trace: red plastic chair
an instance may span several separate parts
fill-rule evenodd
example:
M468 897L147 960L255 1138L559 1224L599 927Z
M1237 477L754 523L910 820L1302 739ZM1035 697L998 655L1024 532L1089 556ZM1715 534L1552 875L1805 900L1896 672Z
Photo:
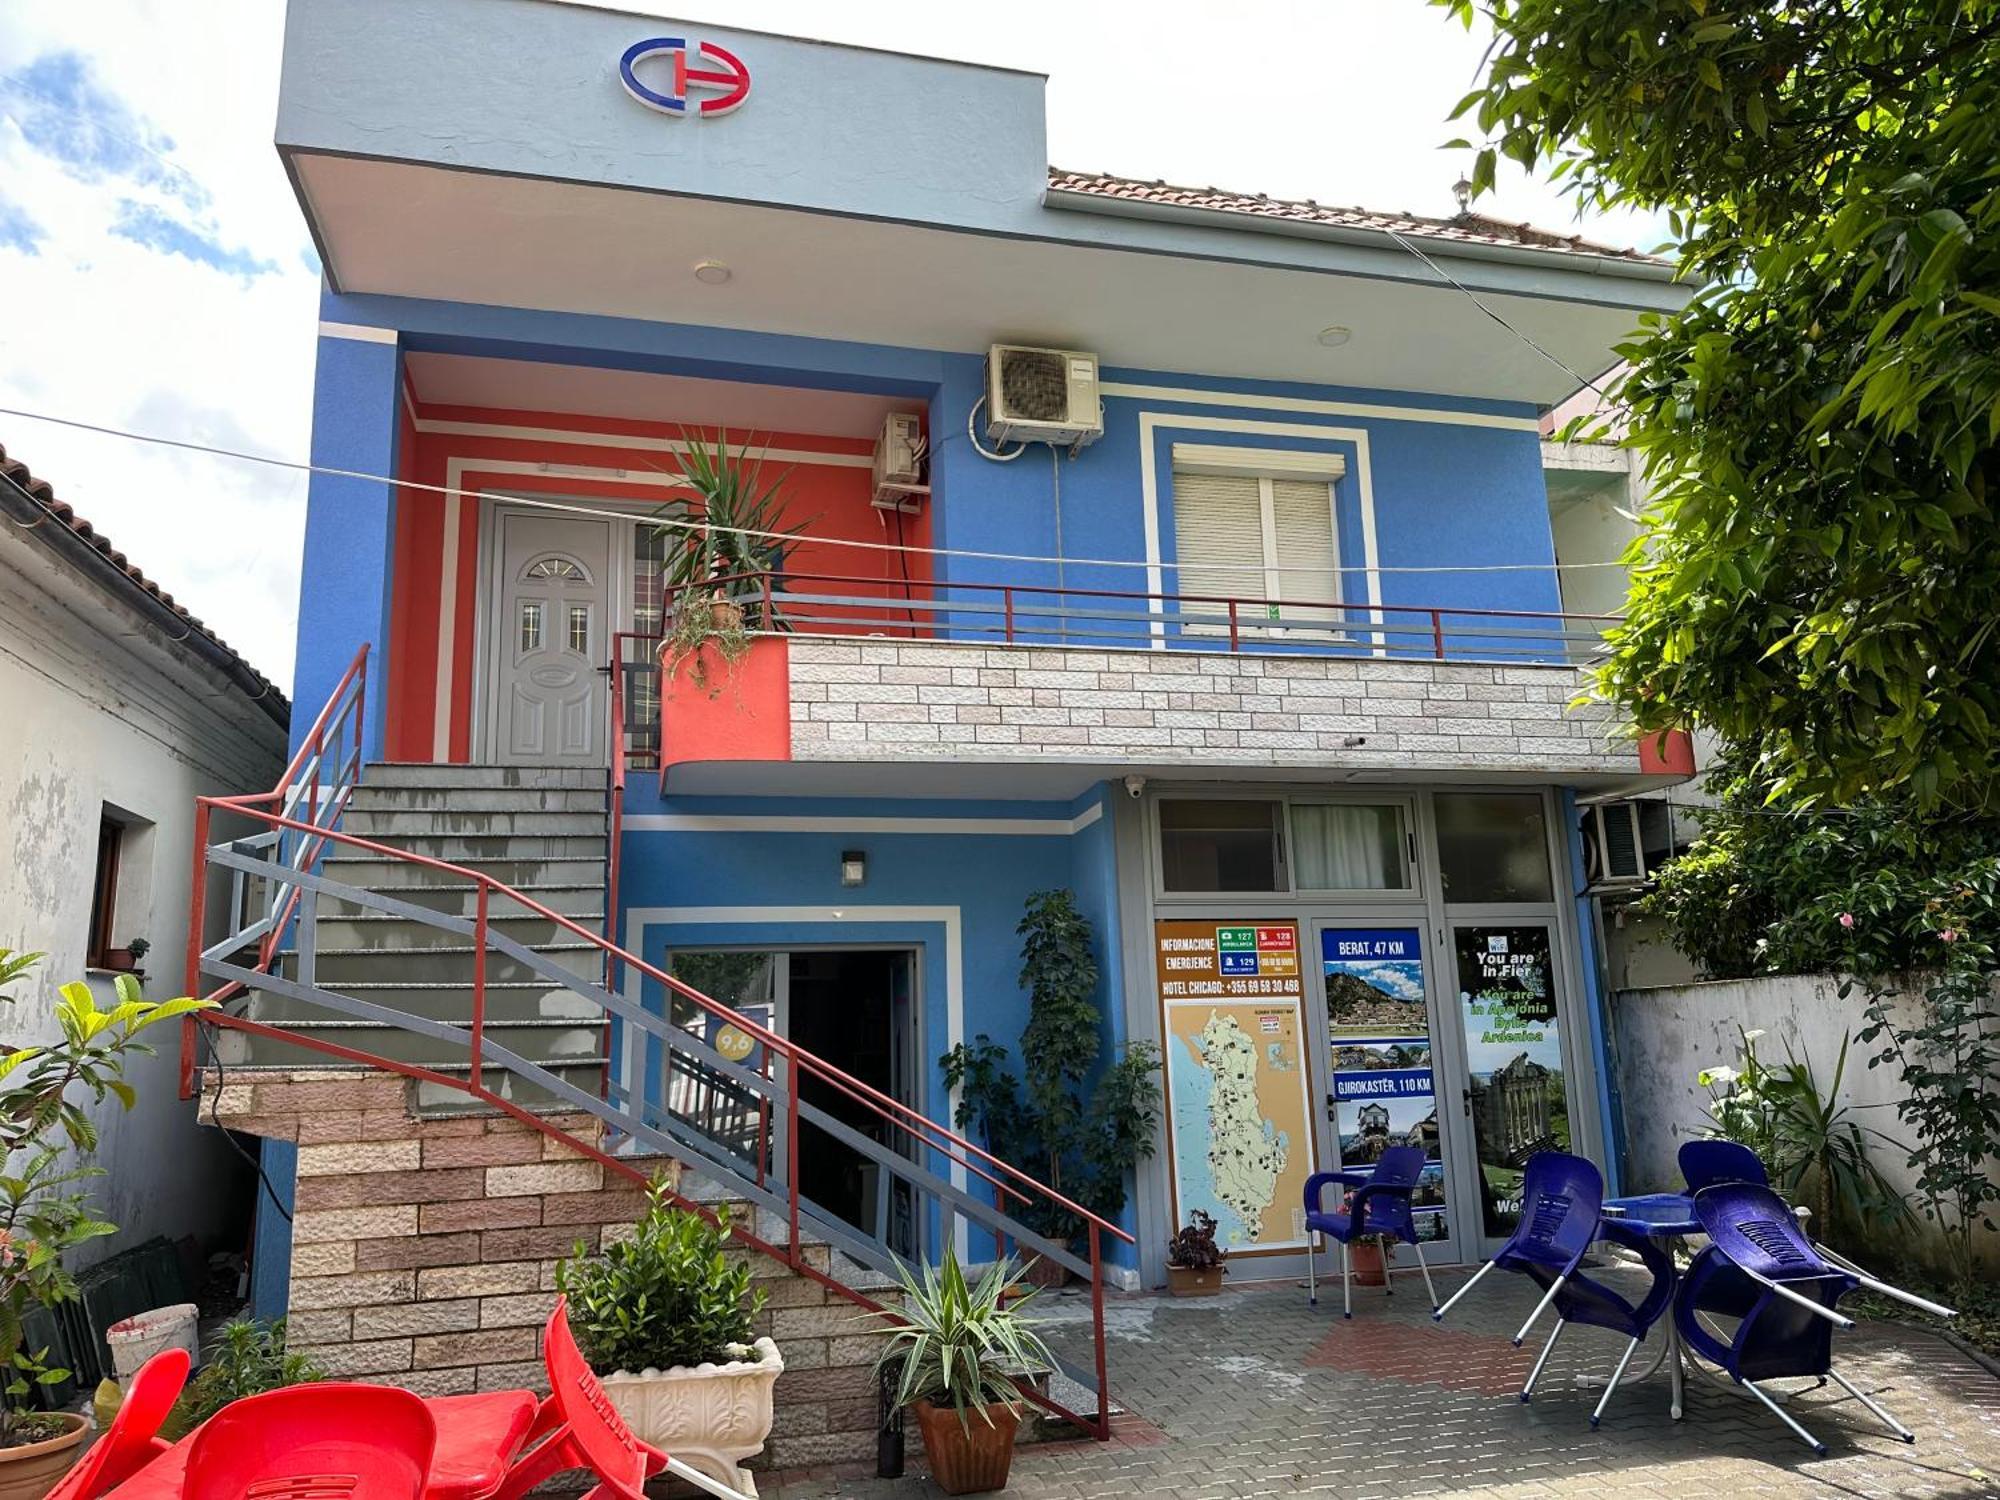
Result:
M544 1357L553 1390L529 1438L534 1445L512 1468L491 1500L517 1500L553 1475L568 1469L587 1468L601 1481L583 1500L644 1500L644 1483L667 1468L668 1456L637 1438L623 1421L580 1352L567 1323L565 1301L559 1298L544 1330Z
M437 1428L437 1440L424 1490L425 1500L486 1500L495 1493L526 1444L535 1425L540 1402L533 1390L511 1390L425 1399Z
M192 1360L184 1349L170 1348L150 1358L132 1378L131 1386L112 1423L48 1495L45 1500L95 1500L166 1452L171 1445L156 1436L184 1387Z
M433 1415L419 1396L397 1388L329 1382L290 1387L233 1402L204 1424L191 1441L183 1495L201 1500L421 1500L436 1441Z

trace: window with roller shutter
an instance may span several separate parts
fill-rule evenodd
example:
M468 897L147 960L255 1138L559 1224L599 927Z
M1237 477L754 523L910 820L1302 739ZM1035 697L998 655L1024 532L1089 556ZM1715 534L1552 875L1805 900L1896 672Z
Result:
M1338 619L1339 562L1333 486L1344 470L1338 457L1284 453L1254 454L1176 444L1172 482L1177 580L1170 591L1195 597L1181 607L1191 633L1211 634L1228 627L1208 624L1204 617L1227 618L1229 600L1236 600L1239 632L1267 637L1331 628Z

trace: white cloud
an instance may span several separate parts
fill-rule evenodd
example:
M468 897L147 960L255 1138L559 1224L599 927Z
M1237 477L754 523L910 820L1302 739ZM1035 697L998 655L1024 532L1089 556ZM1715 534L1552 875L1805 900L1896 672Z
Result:
M269 0L100 0L90 5L14 7L0 13L0 404L300 459L308 452L318 269L273 146L283 9ZM729 24L1047 71L1050 155L1057 165L1434 214L1445 214L1468 154L1435 149L1460 129L1442 118L1470 83L1484 42L1415 0L1159 1L1147 7L1016 0L1006 10L911 0L832 7L819 0L734 0ZM0 438L153 576L278 682L290 681L305 484L299 476L0 416ZM31 108L4 82L45 54L76 52L123 109L91 120L101 170L81 172L23 133ZM1556 227L1573 223L1560 196L1513 173L1483 209ZM1596 237L1648 246L1658 234L1646 219L1576 225Z

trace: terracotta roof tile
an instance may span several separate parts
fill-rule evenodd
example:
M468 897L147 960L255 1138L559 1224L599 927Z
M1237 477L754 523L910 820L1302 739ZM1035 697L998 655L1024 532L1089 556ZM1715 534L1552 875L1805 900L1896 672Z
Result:
M25 463L9 454L4 445L0 445L0 472L46 508L52 521L60 524L101 555L129 581L130 586L154 600L185 622L189 630L204 635L255 679L282 710L290 707L283 693L197 617L144 574L126 555L75 510L57 497L51 483L34 475Z
M1196 188L1094 173L1050 169L1049 189L1112 199L1222 212L1302 224L1315 224L1385 232L1440 241L1529 248L1562 253L1611 257L1635 262L1666 264L1662 259L1630 248L1620 248L1471 212L1448 219L1319 204L1312 200L1291 200L1231 192L1212 187Z

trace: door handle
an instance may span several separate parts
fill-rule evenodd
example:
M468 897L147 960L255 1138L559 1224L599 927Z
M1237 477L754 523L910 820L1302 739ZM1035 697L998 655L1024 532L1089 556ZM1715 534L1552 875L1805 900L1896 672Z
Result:
M1464 1110L1465 1115L1469 1117L1472 1112L1473 1093L1468 1085L1461 1090Z

